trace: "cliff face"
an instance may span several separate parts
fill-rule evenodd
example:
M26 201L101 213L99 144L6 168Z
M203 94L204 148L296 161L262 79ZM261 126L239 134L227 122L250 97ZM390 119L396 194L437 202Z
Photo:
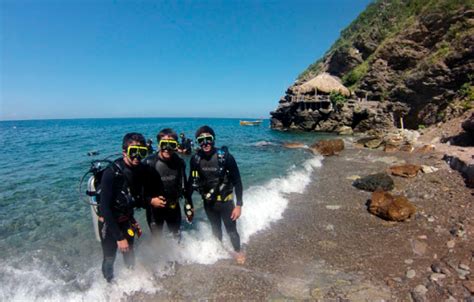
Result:
M276 110L272 114L272 127L280 129L293 128L314 131L333 131L342 126L348 126L356 130L397 127L402 116L406 127L417 128L421 125L430 125L460 114L473 106L474 96L474 0L380 0L370 5L341 35L325 56L309 67L287 91ZM344 85L350 89L352 95L348 98L337 93L327 94L304 90L299 88L321 73L328 73L339 78ZM330 102L333 106L331 112L320 112L317 105L310 105L321 101ZM366 125L360 128L360 122Z

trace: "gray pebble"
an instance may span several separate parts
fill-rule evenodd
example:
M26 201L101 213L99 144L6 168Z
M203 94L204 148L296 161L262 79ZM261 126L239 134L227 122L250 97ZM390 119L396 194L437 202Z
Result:
M409 265L413 263L413 260L411 259L406 259L404 262L404 263Z
M456 270L458 274L460 279L465 280L467 275L469 275L470 271L458 268Z
M415 277L416 275L416 271L414 270L408 270L406 274L406 277L409 279L411 279Z
M420 284L421 285L416 286L414 290L414 292L421 295L425 295L428 290L424 285Z
M431 280L436 282L441 280L445 278L446 276L446 275L439 273L433 273L432 275L431 273L430 280Z
M431 266L431 270L436 273L441 273L441 267L439 263L433 263Z
M444 275L450 276L451 274L451 273L448 268L444 267L442 268L441 269L441 273L446 274Z
M395 277L391 279L394 280L396 282L401 283L402 281L403 280L399 277Z
M461 263L459 264L459 268L466 271L470 271L470 268L467 264Z
M446 244L449 249L450 249L454 248L455 244L455 241L453 240L451 240L446 243Z

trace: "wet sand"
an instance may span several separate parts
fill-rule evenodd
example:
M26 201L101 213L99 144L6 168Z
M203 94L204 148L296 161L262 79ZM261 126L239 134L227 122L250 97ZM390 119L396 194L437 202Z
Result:
M440 301L451 297L461 300L469 298L469 278L473 279L470 271L462 276L456 269L462 262L474 271L473 256L474 251L473 228L473 190L465 187L462 177L441 160L439 154L416 154L402 153L392 154L349 147L339 156L324 158L322 167L312 174L312 182L302 194L292 194L283 218L275 223L268 229L252 236L246 246L247 260L246 265L238 265L232 260L223 260L211 265L178 265L172 274L156 281L164 290L154 294L136 293L127 297L128 301L186 300L241 300L302 299L332 301L407 301ZM356 189L351 185L353 175L363 176L384 171L390 164L403 162L421 164L437 167L438 171L428 174L421 173L413 179L394 177L395 185L394 193L405 194L417 208L417 215L408 221L398 223L385 221L369 213L366 206L370 193ZM441 280L431 281L434 272L433 265L438 265L445 275Z

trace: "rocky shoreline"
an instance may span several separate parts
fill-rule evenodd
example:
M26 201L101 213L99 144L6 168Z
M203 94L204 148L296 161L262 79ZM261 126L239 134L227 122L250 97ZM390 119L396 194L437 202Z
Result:
M173 273L155 282L164 290L155 294L137 293L127 298L128 301L183 300L207 299L228 300L301 299L329 301L445 301L474 301L474 279L472 273L474 262L473 190L466 187L460 174L454 171L440 158L441 154L432 152L427 154L399 152L388 154L381 151L355 148L346 142L346 149L338 156L324 158L322 167L312 175L312 182L304 193L289 196L290 202L282 220L275 222L271 228L253 236L246 247L247 263L240 267L231 260L223 260L211 265L185 265L176 267ZM389 222L369 213L366 204L371 195L352 186L353 180L359 176L385 171L387 167L398 163L408 163L429 165L438 168L436 172L426 174L420 173L414 178L394 177L395 185L393 192L406 195L416 208L416 214L406 222Z

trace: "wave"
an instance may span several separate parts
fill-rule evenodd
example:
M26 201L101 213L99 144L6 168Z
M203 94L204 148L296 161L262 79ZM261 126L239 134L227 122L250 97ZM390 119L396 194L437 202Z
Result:
M146 233L143 238L137 241L136 248L137 264L132 271L124 267L121 257L118 254L115 266L116 277L114 283L110 284L106 283L102 276L100 269L100 263L102 259L98 259L93 267L86 269L84 273L70 274L65 279L63 274L57 274L61 267L60 261L47 264L36 261L24 263L20 266L5 262L0 271L0 301L46 300L51 301L86 301L90 300L101 301L114 301L136 292L148 293L152 294L161 290L160 279L165 276L174 274L175 263L184 264L192 263L207 264L212 264L221 259L230 258L232 247L225 232L223 244L213 237L209 223L205 220L199 220L194 223L193 227L183 230L180 243L165 235L160 241L152 240ZM269 228L272 223L282 218L283 214L289 203L288 193L302 192L310 182L312 172L322 165L321 157L314 157L304 162L302 166L292 166L285 176L273 179L263 185L253 186L244 192L244 205L241 218L237 221L242 244L248 243L252 235Z
M262 147L273 146L277 146L281 144L279 144L274 142L268 141L260 141L250 144L251 146Z

